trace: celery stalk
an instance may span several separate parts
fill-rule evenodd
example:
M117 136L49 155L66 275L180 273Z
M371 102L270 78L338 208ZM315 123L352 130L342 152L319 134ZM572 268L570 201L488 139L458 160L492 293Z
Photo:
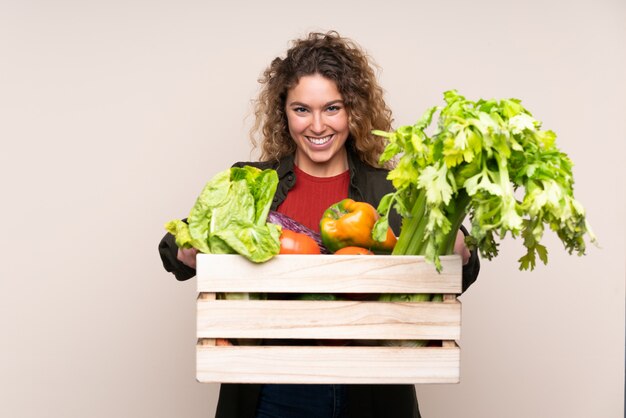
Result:
M573 196L572 161L555 146L555 132L541 129L541 125L521 103L519 99L485 100L470 101L453 90L444 93L445 106L430 107L413 126L402 126L393 132L373 131L388 141L380 159L381 164L399 156L397 163L388 176L396 190L382 199L378 207L381 218L373 233L375 239L382 240L391 208L395 209L402 217L402 226L393 255L422 255L440 269L439 256L452 253L458 228L467 217L471 220L470 243L488 260L498 255L497 237L501 239L508 233L515 238L521 235L526 252L519 260L519 269L534 269L537 257L547 264L547 249L540 243L546 225L555 232L569 253L586 254L586 238L596 244L596 239L587 221L584 208ZM438 118L434 135L427 132L437 112Z

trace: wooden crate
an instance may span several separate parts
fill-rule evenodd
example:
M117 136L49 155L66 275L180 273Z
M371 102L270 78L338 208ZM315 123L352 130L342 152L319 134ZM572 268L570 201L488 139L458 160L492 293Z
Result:
M246 383L337 383L357 384L368 383L455 383L459 381L460 365L460 348L461 304L455 297L461 293L462 266L459 256L442 256L443 270L440 274L420 256L280 255L263 264L254 264L239 255L212 255L200 254L197 258L197 281L199 294L197 304L197 380L201 382ZM444 302L411 302L275 300L216 300L216 293L249 293L444 293ZM325 339L353 340L357 343L346 346L311 345L249 345L215 346L215 338L241 339L290 340ZM441 346L405 347L357 344L373 340L415 340L442 340Z

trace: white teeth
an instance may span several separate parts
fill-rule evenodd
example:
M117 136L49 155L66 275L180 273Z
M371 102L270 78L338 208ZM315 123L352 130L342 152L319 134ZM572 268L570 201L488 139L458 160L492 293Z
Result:
M320 138L308 137L306 138L311 142L316 145L322 145L326 143L331 139L332 135L330 135L328 136Z

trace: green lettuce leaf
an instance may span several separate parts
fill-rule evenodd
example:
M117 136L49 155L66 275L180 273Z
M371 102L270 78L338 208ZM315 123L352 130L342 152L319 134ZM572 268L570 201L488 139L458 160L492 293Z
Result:
M205 186L191 209L186 223L180 220L172 220L166 224L166 230L175 236L177 245L183 248L197 248L201 253L214 254L225 254L238 253L253 262L264 262L278 254L280 249L280 227L266 222L271 205L278 183L277 173L273 170L263 170L250 166L234 167L216 174Z
M237 253L242 255L251 261L257 263L265 262L280 252L280 243L279 239L281 232L281 228L273 224L267 224L260 226L247 222L241 222L237 221L230 224L228 228L217 231L214 235L222 240Z

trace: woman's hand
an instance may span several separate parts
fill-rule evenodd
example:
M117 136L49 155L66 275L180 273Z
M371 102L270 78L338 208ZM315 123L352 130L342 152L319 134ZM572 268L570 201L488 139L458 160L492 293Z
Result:
M183 248L179 248L177 254L177 259L189 267L196 269L196 257L198 250L194 248L187 249Z
M469 260L471 255L469 250L465 243L465 236L463 232L459 229L455 242L454 249L454 253L460 255L462 258L462 264L465 265L467 264Z

